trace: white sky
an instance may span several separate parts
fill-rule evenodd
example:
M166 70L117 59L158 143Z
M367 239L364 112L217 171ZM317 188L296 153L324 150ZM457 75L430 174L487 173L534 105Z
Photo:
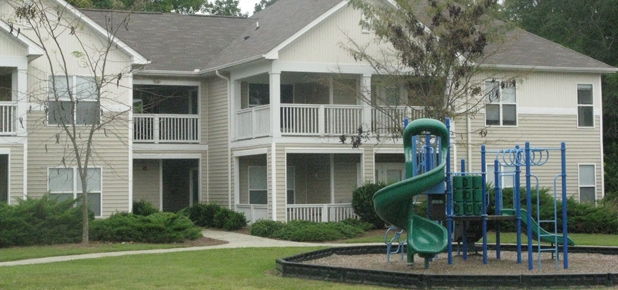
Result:
M244 12L248 12L250 15L252 14L254 9L254 5L260 1L258 0L239 0L239 7L242 11L244 14Z

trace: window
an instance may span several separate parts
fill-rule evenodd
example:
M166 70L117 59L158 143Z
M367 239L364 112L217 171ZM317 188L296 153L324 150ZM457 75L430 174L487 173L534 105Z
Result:
M82 193L81 179L77 168L48 168L48 190L52 196L56 196L60 200L74 199L79 197ZM96 216L100 217L102 212L101 205L102 189L101 168L88 168L88 202L90 210L92 210Z
M266 166L249 166L248 170L249 172L249 204L267 204L267 170Z
M596 196L595 165L591 164L592 165L579 165L579 195L581 203L585 203L596 204Z
M578 111L578 127L594 127L593 99L592 86L591 84L580 84L577 91Z
M501 188L513 188L515 181L515 172L516 168L508 166L500 166L501 174L500 185ZM486 164L486 180L487 184L491 184L492 186L496 186L495 179L494 164Z
M486 125L511 126L517 126L516 94L515 81L506 82L502 81L491 80L485 82L486 110L485 115L486 121Z
M100 119L100 112L97 100L97 89L94 82L94 77L72 76L50 76L48 86L48 124L52 125L65 124L72 124L83 125L98 124Z

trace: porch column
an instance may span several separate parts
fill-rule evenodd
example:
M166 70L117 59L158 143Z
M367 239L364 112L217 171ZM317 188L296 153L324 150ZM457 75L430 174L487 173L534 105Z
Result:
M361 78L360 85L360 93L362 97L363 113L363 131L367 131L371 130L372 117L371 96L371 74L363 74Z
M14 82L16 90L13 96L12 101L18 104L17 106L14 118L16 123L14 124L17 136L27 136L26 128L26 124L27 112L29 106L29 102L30 101L26 100L28 83L27 85L27 67L22 68L20 67L13 75L15 81Z
M237 123L236 113L241 109L242 98L241 87L241 81L231 80L231 90L230 94L231 102L229 110L230 110L230 122L231 126L229 136L230 141L236 140L238 136L237 137L238 128L241 126L246 126L249 124L241 124Z
M272 137L281 137L280 124L280 87L281 83L280 78L280 72L270 72L269 75L270 99L270 111L271 133Z

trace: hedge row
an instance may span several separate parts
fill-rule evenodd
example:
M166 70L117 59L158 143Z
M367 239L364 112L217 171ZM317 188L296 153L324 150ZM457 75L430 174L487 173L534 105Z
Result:
M163 243L170 243L183 242L187 240L194 240L202 236L201 229L193 224L193 222L186 217L178 214L165 212L163 213L154 213L146 216L129 213L116 213L106 219L97 220L93 221L90 227L90 238L92 241L115 242Z
M47 245L51 244L72 243L80 242L82 237L82 214L81 199L62 201L58 201L47 196L37 199L27 199L19 201L17 205L10 206L5 203L0 203L0 248L16 246ZM94 219L93 214L91 214L90 219Z
M188 208L184 209L179 213L187 216L190 219L198 226L205 227L211 227L228 230L235 230L243 228L248 224L244 213L240 213L220 206L216 204L196 204Z
M371 224L360 222L354 219L350 219L340 222L319 223L307 221L291 221L287 223L269 220L259 220L252 224L250 228L251 235L264 237L303 242L315 242L330 241L357 237L373 226Z

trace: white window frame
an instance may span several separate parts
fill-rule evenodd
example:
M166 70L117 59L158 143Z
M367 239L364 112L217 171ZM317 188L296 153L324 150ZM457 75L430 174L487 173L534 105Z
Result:
M94 76L85 76L71 75L67 77L66 75L48 75L48 102L47 125L50 126L57 126L61 124L60 121L54 123L50 118L50 114L53 114L52 104L60 104L65 103L69 106L71 106L72 122L68 124L74 124L77 126L86 126L93 125L90 123L77 123L84 118L78 118L78 108L79 104L85 102L90 103L94 103L97 114L95 122L98 124L100 123L100 106L97 106L98 102L97 98L96 87L94 88L96 92L86 95L82 95L78 89L78 79L86 79L89 81L94 81ZM52 81L59 80L65 81L68 77L69 82L66 86L70 89L73 97L73 102L67 92L65 97L61 91L54 95Z
M581 197L581 189L584 188L593 188L594 190L594 197L593 195L594 200L593 204L595 204L596 206L597 200L597 188L596 183L597 185L596 172L597 174L596 168L596 164L590 163L580 163L582 164L578 164L578 197L580 202L582 202ZM593 170L593 175L594 181L592 185L586 184L582 184L581 175L581 167L583 166L592 166Z
M518 119L517 96L517 87L515 81L506 81L508 82L497 80L486 80L484 84L485 87L483 91L485 95L483 97L485 100L485 126L516 127L518 126ZM497 105L499 109L499 124L488 124L487 115L487 105ZM504 124L505 119L504 116L504 106L514 106L515 110L515 124ZM502 97L504 88L503 86L513 87L514 102L505 102ZM497 89L498 94L499 98L496 99L493 92ZM491 84L493 88L487 88Z
M79 172L78 167L48 167L47 172L47 192L52 196L55 194L71 194L74 200L77 198L79 194L82 194L81 188L81 184L78 184ZM51 177L50 173L54 170L72 170L72 189L63 191L59 190L54 191L50 187ZM89 167L88 170L89 171L93 169L98 169L100 173L100 186L99 190L91 190L87 193L92 194L99 194L99 215L97 215L95 211L95 217L102 217L103 209L103 171L102 167Z
M267 166L248 166L248 172L247 176L248 180L248 204L268 204L268 177ZM251 173L253 168L263 168L266 174L265 187L266 188L252 188L251 179ZM266 203L251 203L251 196L253 192L259 192L257 191L262 192L262 191L266 192Z
M594 105L594 88L593 84L577 84L577 92L576 96L577 100L577 128L595 128L595 124ZM581 126L580 123L580 111L579 113L580 108L591 108L592 110L592 125L590 126ZM589 85L591 96L591 103L589 104L580 104L579 97L580 86L581 87L588 87Z
M500 188L513 188L515 183L514 178L511 178L515 173L515 167L509 166L499 165L500 167L500 173L509 173L506 177L511 179L512 180L512 184L505 186L505 176L504 174L501 175L500 186ZM492 180L494 180L494 163L487 163L486 166L486 182L491 182L489 179L490 175ZM505 169L509 169L509 171L505 171ZM495 185L495 180L493 185L494 187ZM488 168L492 168L491 170ZM513 175L510 174L512 173Z

